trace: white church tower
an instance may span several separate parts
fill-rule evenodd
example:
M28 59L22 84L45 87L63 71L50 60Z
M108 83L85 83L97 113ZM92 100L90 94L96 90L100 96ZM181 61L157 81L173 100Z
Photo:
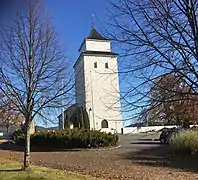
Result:
M111 51L111 44L110 40L105 38L98 33L93 27L88 37L84 39L79 49L79 56L74 66L75 70L75 79L76 101L77 105L85 107L88 113L90 121L90 128L97 130L107 130L109 129L114 130L120 133L122 124L121 115L121 109L120 104L118 72L117 61L117 56L119 55Z

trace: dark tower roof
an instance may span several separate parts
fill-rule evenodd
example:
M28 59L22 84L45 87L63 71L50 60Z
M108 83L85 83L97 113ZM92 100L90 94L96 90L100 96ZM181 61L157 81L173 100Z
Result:
M104 40L108 40L108 39L104 37L100 34L99 34L95 28L92 28L90 32L88 37L87 38L87 39L91 39Z

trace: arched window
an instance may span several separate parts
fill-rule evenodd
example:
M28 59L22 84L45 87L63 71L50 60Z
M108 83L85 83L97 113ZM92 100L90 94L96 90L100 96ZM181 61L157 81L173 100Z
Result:
M108 128L108 121L104 119L101 123L101 127L104 128Z

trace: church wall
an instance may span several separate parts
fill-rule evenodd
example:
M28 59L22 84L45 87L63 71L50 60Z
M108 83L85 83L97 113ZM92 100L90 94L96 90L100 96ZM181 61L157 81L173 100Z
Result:
M85 85L84 70L84 59L82 56L82 58L78 63L75 69L75 83L76 99L76 103L80 106L84 105L85 103Z
M117 58L113 56L104 56L92 55L90 56L84 56L84 64L85 82L86 108L87 110L91 108L93 110L90 112L88 112L90 116L90 124L91 128L94 128L98 130L101 129L101 123L105 118L108 122L110 128L116 129L116 127L118 132L122 131L121 130L121 121L119 89L118 79L117 68ZM97 68L94 68L94 63L97 62ZM105 63L108 63L108 69L105 68Z
M111 50L111 46L110 41L106 41L98 40L87 39L86 42L86 50L89 51L99 51L110 52Z

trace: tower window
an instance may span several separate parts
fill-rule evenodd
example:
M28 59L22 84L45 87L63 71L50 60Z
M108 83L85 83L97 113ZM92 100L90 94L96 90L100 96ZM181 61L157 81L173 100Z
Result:
M105 68L109 68L108 65L108 63L105 63Z
M97 68L97 62L94 62L94 68Z

